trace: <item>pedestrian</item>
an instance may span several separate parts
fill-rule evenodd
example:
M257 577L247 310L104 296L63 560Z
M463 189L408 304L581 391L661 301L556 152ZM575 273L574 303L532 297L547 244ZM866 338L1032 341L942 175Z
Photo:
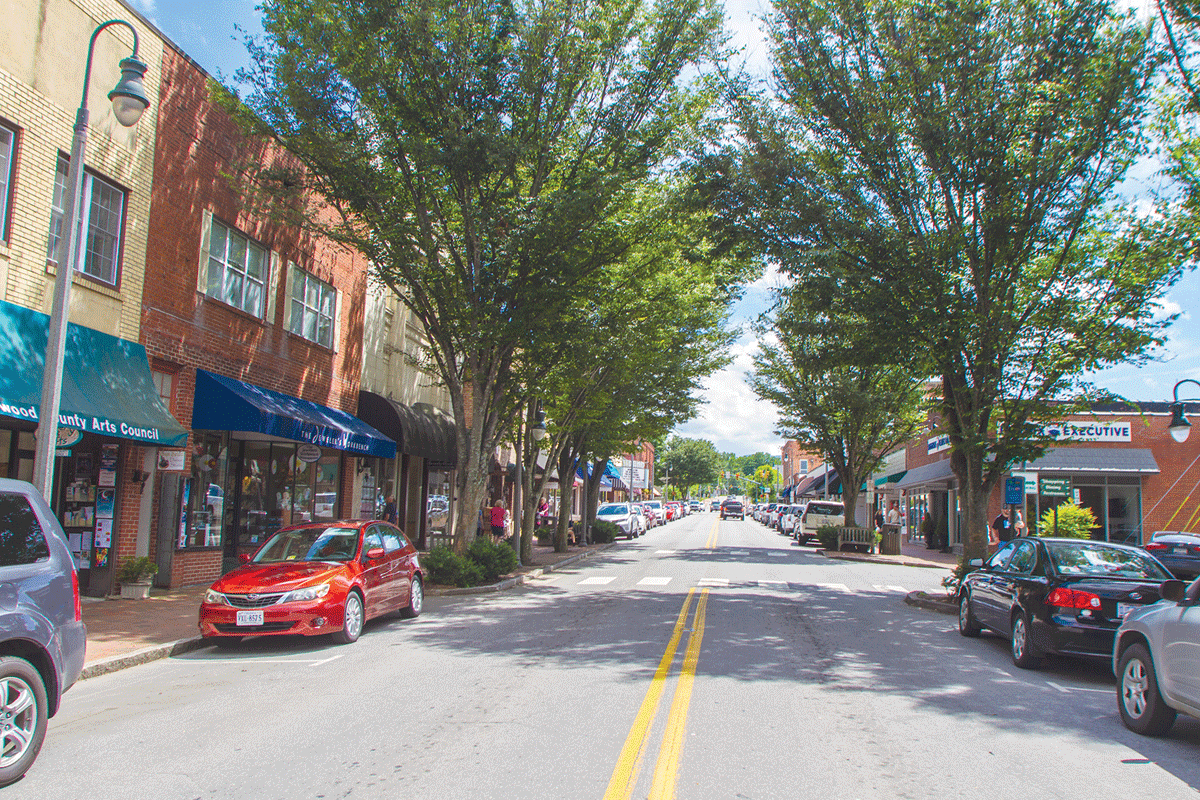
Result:
M386 499L383 511L383 520L394 525L398 523L398 513L396 501L394 494L389 494Z
M877 534L882 531L882 527L885 522L885 518L881 508L876 510L874 517L875 530Z
M492 508L490 514L491 531L494 539L498 541L504 538L506 530L505 526L506 518L505 504L503 498L497 500L496 504Z
M892 501L887 514L887 522L890 524L894 524L898 525L900 522L900 514L897 501Z
M1009 516L1009 511L1007 507L1003 507L1000 514L993 521L991 527L995 534L995 540L999 543L1008 542L1013 536L1013 530L1012 523Z
M1020 509L1014 509L1013 529L1015 537L1021 537L1026 535L1026 527L1023 521L1022 515Z

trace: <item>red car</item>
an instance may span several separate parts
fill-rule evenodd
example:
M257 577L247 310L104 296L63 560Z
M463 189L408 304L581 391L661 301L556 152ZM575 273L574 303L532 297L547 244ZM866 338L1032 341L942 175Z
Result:
M398 610L406 619L420 615L423 603L423 579L416 550L399 529L385 521L353 520L302 524L282 529L265 543L249 561L218 579L207 592L199 611L199 631L206 640L224 646L247 636L298 634L311 636L331 634L334 640L343 644L357 641L366 620Z
M666 504L668 522L681 518L681 513L679 503L675 502L670 502Z

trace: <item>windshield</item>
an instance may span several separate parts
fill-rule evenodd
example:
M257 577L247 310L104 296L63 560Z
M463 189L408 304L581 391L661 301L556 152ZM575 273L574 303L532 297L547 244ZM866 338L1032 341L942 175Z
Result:
M813 503L808 506L808 513L813 515L836 516L845 514L844 508L841 504L825 503Z
M628 505L622 504L607 504L599 508L598 515L621 515L630 513Z
M320 526L304 528L282 531L274 535L254 557L253 563L268 563L294 561L347 561L354 558L357 549L358 529Z
M1171 576L1152 559L1139 551L1107 546L1101 543L1079 543L1047 542L1046 546L1055 569L1060 575L1133 578L1160 581L1168 580Z

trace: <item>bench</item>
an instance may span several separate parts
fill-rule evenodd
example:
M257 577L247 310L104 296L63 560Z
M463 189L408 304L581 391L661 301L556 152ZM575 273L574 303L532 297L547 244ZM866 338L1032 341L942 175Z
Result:
M837 529L837 550L841 551L846 544L867 547L867 552L874 552L877 543L875 531L866 528L841 527Z

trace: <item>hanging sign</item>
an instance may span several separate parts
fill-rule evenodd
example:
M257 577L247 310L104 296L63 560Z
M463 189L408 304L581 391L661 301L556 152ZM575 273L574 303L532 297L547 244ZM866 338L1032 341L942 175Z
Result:
M70 448L79 443L83 437L83 431L77 428L73 428L61 426L57 428L57 434L56 447L61 448Z
M304 463L316 463L321 457L321 448L312 444L302 444L297 450L297 458Z
M1005 505L1023 505L1025 494L1025 479L1021 476L1013 476L1005 479L1004 500Z
M186 450L180 449L160 449L158 453L157 468L160 471L181 472L186 471Z
M1039 493L1044 496L1053 496L1070 497L1072 494L1071 478L1047 478L1041 477L1039 480Z

